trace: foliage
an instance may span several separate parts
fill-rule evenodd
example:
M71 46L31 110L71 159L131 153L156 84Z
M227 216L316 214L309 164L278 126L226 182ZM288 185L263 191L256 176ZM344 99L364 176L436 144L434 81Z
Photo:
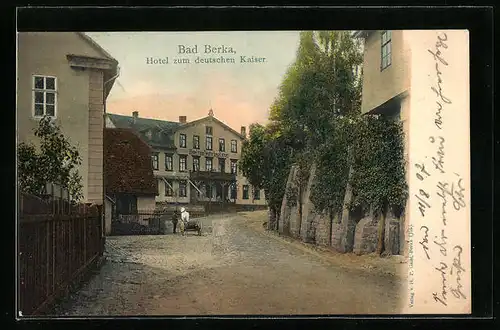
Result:
M309 148L303 151L295 156L296 171L297 171L296 177L297 185L301 190L306 187L310 176L312 154Z
M39 138L39 148L36 148L34 144L21 142L18 146L18 178L19 186L21 191L37 195L45 193L45 187L47 183L51 183L58 184L69 190L71 199L77 202L82 196L82 190L81 177L77 171L76 167L81 164L81 158L76 147L72 146L68 140L62 133L59 127L53 122L51 118L46 116L41 119L38 126L34 131L35 136Z
M296 61L288 71L281 86L279 95L272 107L270 119L278 122L293 134L296 141L295 149L314 148L326 142L334 129L336 117L359 112L361 100L360 96L361 86L355 72L362 62L362 55L358 44L348 31L330 31L326 32L302 32Z
M358 123L353 142L353 170L352 183L354 194L353 207L360 206L366 209L371 206L375 214L381 214L385 212L387 207L403 208L407 199L407 185L405 177L404 140L404 135L401 123L384 116L366 116Z
M259 124L251 124L249 131L249 138L243 142L242 149L241 158L239 162L239 167L252 185L258 188L263 188L264 177L266 173L264 169L266 157L265 150L267 147L267 139L265 127Z
M82 182L82 178L78 170L74 169L76 170L72 171L68 179L68 183L67 186L71 200L76 201L74 202L80 201L83 197L83 192L82 194L83 187Z
M311 200L318 211L327 211L332 216L343 208L345 191L348 183L353 187L353 201L350 207L360 206L366 210L371 207L380 214L388 207L403 207L407 197L407 186L405 182L403 136L400 124L386 118L361 115L361 77L358 71L362 61L362 54L357 40L347 31L320 31L316 32L302 32L295 62L289 68L283 80L277 97L270 108L269 124L255 126L243 148L241 166L251 183L264 188L271 207L279 207L285 193L290 203L295 200L308 180L311 166L315 164L316 170L311 193ZM298 170L294 187L286 190L286 183L291 164L296 164ZM350 167L353 175L349 178Z
M317 209L327 211L332 215L341 211L343 204L344 196L347 183L348 169L347 144L340 141L340 134L336 134L331 137L333 143L327 143L318 148L316 161L317 167L315 176L311 192L311 200ZM343 131L336 131L340 133Z
M266 200L269 206L279 213L283 197L285 192L284 189L288 175L290 151L287 145L287 136L281 132L275 131L273 126L265 127L258 124L252 124L250 128L249 138L243 142L241 157L239 163L239 167L251 185L259 189L264 189Z

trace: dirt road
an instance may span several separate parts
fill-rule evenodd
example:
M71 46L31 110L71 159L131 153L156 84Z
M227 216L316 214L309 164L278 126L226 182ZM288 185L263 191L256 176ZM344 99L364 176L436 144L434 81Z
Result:
M262 222L237 215L204 219L206 232L200 237L193 232L184 237L177 235L114 237L107 238L106 254L107 261L96 276L78 292L61 304L55 311L60 315L70 316L165 315L177 315L280 314L390 314L399 312L402 279L398 276L365 270L359 267L345 267L331 258L324 258L301 247L299 243L290 243L280 238L271 237L254 225Z

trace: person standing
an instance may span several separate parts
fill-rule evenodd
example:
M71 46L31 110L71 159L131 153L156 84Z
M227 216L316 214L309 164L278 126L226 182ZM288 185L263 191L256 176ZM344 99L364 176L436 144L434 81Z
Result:
M176 230L178 222L178 215L177 210L175 210L172 217L173 227L173 232L175 235L176 231Z
M183 236L184 234L186 227L188 227L189 223L189 214L183 206L181 209L181 215L180 213L181 219L181 232Z

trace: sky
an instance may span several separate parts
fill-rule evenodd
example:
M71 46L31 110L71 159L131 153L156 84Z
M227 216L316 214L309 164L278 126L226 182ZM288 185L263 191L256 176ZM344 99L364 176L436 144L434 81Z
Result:
M294 62L299 40L299 31L257 31L243 32L101 32L86 33L119 62L120 74L112 89L107 101L107 112L116 114L131 115L133 111L138 111L140 117L176 121L184 114L189 122L207 116L209 109L213 108L214 116L238 131L240 126L248 126L254 122L265 123L269 113L269 108L277 94L279 86L287 69ZM235 63L195 63L196 58L218 58L222 56L234 58ZM205 44L212 48L231 47L235 53L219 54L205 54ZM197 44L198 54L179 54L179 45L191 48ZM241 63L241 56L265 58L264 62L256 63ZM165 60L168 56L168 64L147 64L148 59ZM174 59L189 59L190 63L174 64Z

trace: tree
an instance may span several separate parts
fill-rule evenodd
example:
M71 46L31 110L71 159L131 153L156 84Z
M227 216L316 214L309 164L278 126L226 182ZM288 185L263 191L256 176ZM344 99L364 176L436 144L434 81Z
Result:
M347 31L333 32L316 32L308 31L300 33L300 40L295 62L289 67L280 86L279 93L270 109L270 123L265 127L260 125L253 128L254 133L247 142L241 163L252 183L263 186L270 199L276 198L272 205L281 205L291 163L298 163L302 174L308 173L311 163L319 163L318 176L336 172L335 185L330 185L331 182L316 182L314 196L319 208L329 210L338 203L337 195L341 195L337 187L347 180L338 180L345 172L346 162L342 154L346 149L345 137L335 133L340 126L336 119L360 112L360 89L354 71L362 63L362 57L357 42ZM306 179L306 175L300 175L301 179ZM334 156L336 161L332 164ZM340 136L332 138L336 134Z
M356 72L362 61L362 56L358 42L348 31L322 31L320 32L302 32L295 62L288 70L280 87L280 94L272 106L270 119L279 123L290 131L296 133L295 140L300 142L299 147L315 147L324 144L335 128L335 121L337 117L359 113L361 102L361 87Z
M299 169L298 189L292 193L300 195L302 186L307 181L310 165L316 164L316 175L313 181L311 199L317 211L327 211L331 219L347 206L352 209L359 206L382 216L379 222L379 242L377 250L380 254L383 248L386 213L389 208L400 209L404 206L407 196L407 188L404 172L403 137L400 123L388 119L361 115L361 78L358 72L363 60L360 44L349 31L320 31L316 32L302 32L295 62L289 67L280 86L279 93L270 109L269 124L253 126L249 140L244 143L241 164L244 173L252 184L264 188L270 207L278 209L285 193L287 177L292 163L297 164ZM344 199L347 186L352 188L353 200L351 205L346 205Z
M50 117L45 116L40 121L38 127L34 130L35 136L40 139L40 144L38 149L34 144L21 142L18 146L18 178L19 186L21 191L37 195L41 195L45 193L46 183L52 183L60 185L68 190L72 201L79 201L82 196L82 190L81 177L77 169L81 162L81 158L76 147L72 146L68 139L63 135L58 125L54 123Z
M270 208L278 215L280 210L289 169L290 167L289 157L290 153L286 136L282 132L276 131L277 127L272 125L266 126L258 124L251 124L249 138L244 141L239 166L243 174L248 179L249 183L258 189L264 189L266 200Z

